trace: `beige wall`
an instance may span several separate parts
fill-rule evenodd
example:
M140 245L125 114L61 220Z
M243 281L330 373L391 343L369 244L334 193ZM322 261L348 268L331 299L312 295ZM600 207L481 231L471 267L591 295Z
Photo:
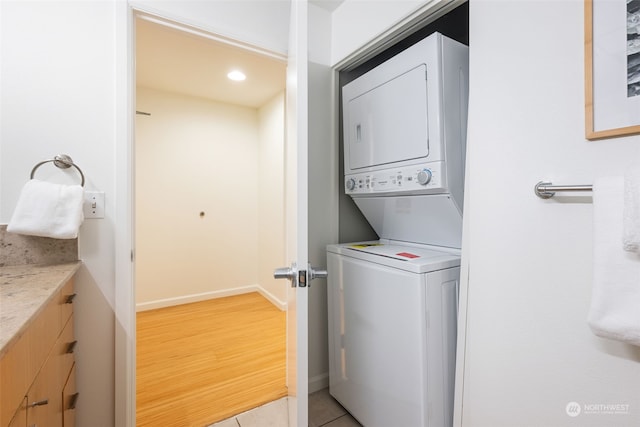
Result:
M259 145L258 150L258 215L258 250L259 254L258 267L258 281L261 287L280 301L286 301L286 285L288 281L273 279L273 269L279 267L284 267L286 263L284 253L284 148L284 94L280 94L258 110Z
M263 231L259 226L267 219L282 217L281 176L277 170L282 160L282 132L273 134L269 131L283 126L282 113L283 103L274 101L261 110L209 101L140 87L137 91L137 110L149 112L150 116L138 115L136 119L136 297L138 307L142 309L225 295L258 285L265 276L260 270L260 261L269 260L278 253L261 244L260 239L276 240L278 227ZM268 192L274 187L274 195Z

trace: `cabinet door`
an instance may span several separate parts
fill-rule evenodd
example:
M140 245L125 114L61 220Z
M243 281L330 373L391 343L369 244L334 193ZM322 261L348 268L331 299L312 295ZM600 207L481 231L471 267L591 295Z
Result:
M30 365L28 359L30 345L32 334L29 328L22 336L18 338L14 344L0 360L0 426L4 426L9 425L17 409L21 406L29 386L33 379L29 369Z
M44 365L32 386L27 395L27 421L29 426L34 427L62 427L62 397L60 379L60 361L58 357L50 357Z
M59 389L61 390L66 382L74 362L74 358L75 350L77 346L77 342L74 338L74 332L73 315L68 321L56 344L54 356L55 355L59 358L60 368Z
M77 391L75 377L75 363L72 367L63 391L63 427L75 427L75 411L76 405L79 395Z
M73 310L73 306L76 295L74 291L74 278L71 278L64 286L60 291L58 298L60 310L60 331L65 326L72 314Z
M25 398L10 423L8 427L27 427L26 406L26 398Z

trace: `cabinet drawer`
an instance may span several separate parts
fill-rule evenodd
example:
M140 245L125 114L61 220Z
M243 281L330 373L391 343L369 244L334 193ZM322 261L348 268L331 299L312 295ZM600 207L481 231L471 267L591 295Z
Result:
M60 331L64 327L69 319L73 312L73 306L75 299L76 295L74 291L74 278L71 278L64 286L60 291L58 299L60 308Z
M27 394L27 422L29 426L40 427L62 427L62 388L60 368L60 357L52 353L45 363Z
M58 384L64 385L67 380L70 371L75 361L74 355L77 347L77 342L74 338L74 332L73 315L68 320L68 321L61 335L56 343L55 350L53 354L57 356L60 366L60 376Z
M30 342L29 331L26 331L23 335L16 340L11 348L0 361L0 425L4 426L8 425L25 396L28 388L33 377L29 375L27 357Z
M73 316L71 316L57 340L47 360L28 393L27 398L27 420L29 426L44 427L62 426L64 392L64 388L74 365L74 354L75 348Z
M26 412L26 398L23 398L23 402L11 421L8 427L24 427L27 425Z
M79 396L76 386L75 368L75 364L73 364L69 373L63 392L63 427L75 427L75 412L76 406Z
M59 334L59 319L60 315L58 297L54 299L45 305L26 330L17 340L0 361L0 394L1 398L0 411L0 425L8 425L13 413L19 406L31 384L51 351Z

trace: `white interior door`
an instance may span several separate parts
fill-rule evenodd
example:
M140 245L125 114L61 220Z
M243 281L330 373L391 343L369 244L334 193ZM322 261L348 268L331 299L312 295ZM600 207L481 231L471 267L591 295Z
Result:
M302 271L307 271L308 255L308 162L307 71L307 0L291 0L291 9L286 87L286 170L285 181L286 260L292 265L293 280L287 294L288 303L287 318L287 382L289 393L289 427L306 427L308 423L308 296L307 277Z

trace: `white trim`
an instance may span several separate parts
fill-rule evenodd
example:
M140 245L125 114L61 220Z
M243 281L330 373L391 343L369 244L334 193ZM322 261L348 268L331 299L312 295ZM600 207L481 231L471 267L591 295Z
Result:
M338 71L349 71L360 65L388 48L397 42L405 38L418 30L427 24L433 22L452 10L469 0L430 0L403 19L367 43L333 64L333 68Z
M325 389L329 387L329 373L328 372L308 378L308 390L309 394L313 393L317 391Z
M114 363L115 379L114 402L114 417L115 425L123 427L135 427L136 405L136 349L135 300L133 283L134 267L131 258L133 243L133 179L132 175L133 151L133 118L135 94L134 84L135 80L134 57L135 52L134 39L133 12L128 3L117 1L115 5L115 107L114 115L115 129L115 214L114 223L119 226L114 227L115 251L115 323Z
M162 299L136 304L136 311L138 312L184 304L203 301L231 296L239 295L254 292L258 292L280 310L285 311L287 306L286 302L280 300L261 286L256 284L240 287L181 296L170 298Z
M278 308L283 311L287 311L287 303L288 302L279 300L276 296L269 292L265 289L258 285L258 291L261 295L267 299Z
M136 17L147 21L189 34L224 44L230 46L235 47L275 59L282 62L286 62L287 58L286 55L270 50L262 48L227 37L219 35L184 24L179 24L157 16L152 16L140 10L136 15Z

